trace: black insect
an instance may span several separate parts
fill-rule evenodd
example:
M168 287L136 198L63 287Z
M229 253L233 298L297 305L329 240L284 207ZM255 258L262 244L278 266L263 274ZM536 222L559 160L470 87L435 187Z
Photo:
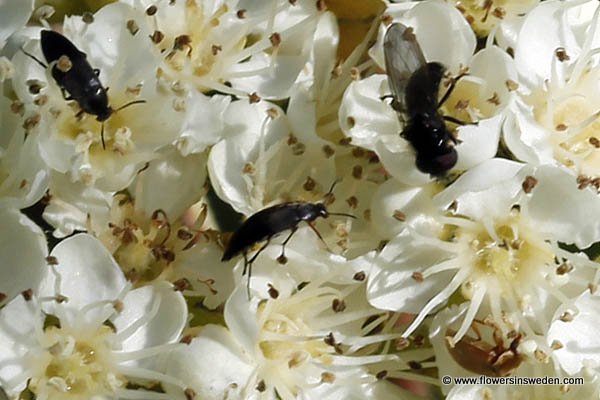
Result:
M80 51L71 41L61 34L51 30L42 30L40 39L42 52L47 62L52 66L51 73L61 90L65 100L73 100L77 102L81 109L77 115L78 119L84 112L96 116L97 121L104 122L114 113L134 104L145 103L145 99L132 101L116 109L112 108L109 104L107 93L108 88L104 87L99 78L99 70L92 68L88 61L85 53ZM31 54L23 50L25 54L32 58L42 66L48 69L47 65ZM105 148L104 133L104 125L102 125L101 137L103 149Z
M411 28L399 23L394 23L388 29L384 38L384 52L387 76L393 99L392 106L398 113L404 125L401 135L412 145L416 153L416 165L419 170L434 176L442 176L455 165L458 157L454 145L458 143L444 122L448 121L462 125L462 121L441 114L438 109L449 97L457 81L464 73L455 78L449 88L440 101L438 101L438 90L446 70L444 66L437 62L427 62Z
M298 228L299 224L304 221L315 233L322 242L326 244L313 223L319 217L326 218L330 215L337 215L355 218L353 215L341 213L332 213L328 211L324 203L314 203L298 201L296 202L287 202L266 208L250 216L233 234L228 243L221 261L227 261L241 253L244 257L244 275L248 270L248 280L247 289L249 297L249 289L252 264L257 257L269 244L271 239L285 231L290 230L289 234L283 242L281 255L277 258L280 263L286 263L285 247ZM248 252L256 243L266 241L249 260L247 256ZM326 199L332 192L337 182L336 180L325 196Z

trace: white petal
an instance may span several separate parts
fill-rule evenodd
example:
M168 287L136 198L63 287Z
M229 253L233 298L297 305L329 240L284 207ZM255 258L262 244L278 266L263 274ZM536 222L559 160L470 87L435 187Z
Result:
M6 96L0 95L0 123L2 127L0 134L0 205L17 208L24 208L32 205L43 196L48 186L48 175L47 168L40 155L38 138L35 134L27 136L22 126L24 120L18 115L10 110L10 101Z
M537 7L530 11L521 28L515 51L515 64L522 78L530 86L540 86L544 80L551 75L552 60L555 56L555 49L562 46L571 57L579 55L579 46L573 33L570 29L561 29L564 25L563 21L565 6L563 2L543 2Z
M57 306L73 310L78 310L89 304L104 300L116 300L127 284L124 275L110 253L98 240L87 234L79 234L68 238L58 244L51 253L57 260L58 264L56 268L57 274L49 273L40 286L40 296L54 296L58 294L68 297L68 301ZM55 307L54 301L48 305L51 310ZM89 313L98 316L95 312L100 310L94 310Z
M244 351L226 328L215 325L205 325L199 336L193 339L190 345L173 351L167 363L166 372L170 375L178 378L190 386L196 393L197 397L205 400L242 399L238 391L245 387L254 367L245 355ZM172 389L167 386L167 393Z
M21 0L17 1L9 0L0 0L0 50L4 45L6 39L16 31L24 26L29 19L33 10L34 0Z
M112 202L112 192L106 192L80 182L73 182L68 175L57 172L51 172L51 184L50 191L51 195L50 202L44 210L43 216L55 229L54 236L59 237L63 237L71 234L76 230L87 230L87 220L89 215L96 217L103 215L107 216Z
M420 3L408 11L400 21L406 25L414 27L418 42L428 62L436 61L440 62L453 71L457 70L460 65L468 65L469 61L475 50L476 44L475 35L462 14L449 3L433 1Z
M31 350L36 350L38 337L41 333L42 315L34 304L30 301L26 301L22 296L18 296L1 310L0 315L0 386L10 394L15 396L25 388L29 377L26 373L29 368L26 361L25 354Z
M314 80L316 88L321 88L324 83L330 80L331 76L331 72L335 66L336 58L336 54L340 40L339 29L336 17L332 12L326 12L320 16L314 37L313 57L314 61Z
M339 124L346 135L352 139L352 144L364 147L371 150L375 150L375 144L379 141L395 143L404 142L399 136L401 130L397 114L386 101L380 99L381 97L390 94L387 83L387 75L374 75L359 81L352 81L344 94L339 113Z
M540 230L553 233L554 237L559 241L567 243L575 243L578 247L583 249L600 240L600 220L591 216L600 215L600 204L596 193L588 189L581 190L577 188L576 176L561 168L548 165L536 168L535 177L538 181L531 196L529 210L530 216L535 219Z
M458 154L458 160L455 168L461 170L465 170L493 157L497 151L501 128L504 116L498 115L497 116L479 121L477 125L468 125L460 127L458 136L462 143L455 147Z
M252 302L248 299L245 284L241 284L236 287L225 305L224 316L227 326L230 330L233 337L237 339L246 352L253 354L255 350L259 329L256 319L257 298L252 298Z
M211 97L207 97L201 93L191 92L186 107L188 112L183 124L180 138L177 139L177 146L184 156L194 153L202 152L209 146L214 144L223 137L224 129L224 113L231 100L231 97L215 95Z
M123 299L123 310L112 321L117 329L117 334L144 320L143 324L133 331L122 341L123 351L133 351L168 343L172 343L178 340L187 322L187 307L181 292L175 290L171 284L163 281L156 284L147 286L130 291Z
M564 346L554 352L562 368L570 375L576 374L584 367L584 363L590 361L596 366L600 366L600 337L597 333L597 329L600 323L600 297L592 295L587 290L572 304L566 305L557 311L555 316L555 320L550 327L547 335L549 344L556 340ZM563 321L559 318L564 312L568 312L575 317L570 321Z
M503 129L503 136L507 146L518 160L536 165L546 163L554 163L554 150L548 136L549 132L535 120L532 108L526 105L521 101L515 101L510 106L510 113L508 113Z
M153 64L147 62L153 59L152 52L152 44L150 40L140 40L140 38L147 38L152 33L145 22L145 17L126 4L114 3L101 8L94 16L94 21L90 24L83 22L80 16L65 17L64 28L65 35L69 37L79 49L86 53L89 63L100 70L100 78L102 82L109 82L113 86L118 85L118 87L111 87L111 91L126 89L123 83L127 81L131 82L155 80ZM133 20L139 29L135 35L131 34L127 27L127 20Z
M148 168L140 173L133 185L135 189L136 208L143 211L146 216L151 216L153 212L159 209L163 210L169 218L175 219L181 216L190 206L198 201L205 192L204 186L206 179L206 171L205 167L207 158L206 153L194 154L184 157L175 148L169 148L163 151L163 157L150 162Z
M0 257L2 261L0 269L0 293L7 295L7 301L26 289L36 289L48 272L48 266L45 258L48 253L45 236L41 229L24 215L17 210L0 208L0 219L3 225L0 231Z
M212 149L209 157L208 168L213 187L218 196L229 203L238 212L249 215L265 207L279 201L283 197L301 198L294 195L303 192L302 185L308 177L318 177L318 184L327 185L334 180L335 172L334 159L326 156L322 149L328 142L317 137L313 129L310 136L302 137L290 131L287 118L281 109L273 104L263 101L256 104L249 104L245 101L236 101L230 105L225 117L228 124L228 129L223 140L216 144ZM294 134L298 142L294 145L290 144L290 134ZM267 111L278 114L275 120L268 116ZM298 145L303 147L297 152ZM309 133L308 129L302 131Z
M399 211L409 220L421 214L429 214L432 210L431 196L434 189L433 185L423 186L408 186L400 183L392 178L381 185L377 190L373 196L371 207L371 220L376 230L384 237L392 237L397 235L407 223L394 218L394 214Z
M449 206L452 202L461 198L457 207L465 207L468 209L477 209L488 205L490 209L495 208L502 208L499 206L493 206L490 204L482 204L478 202L482 199L473 197L476 193L485 191L491 188L499 192L499 196L486 196L486 201L495 200L500 203L504 204L506 199L512 199L516 191L520 190L520 182L513 182L515 176L522 169L524 165L513 161L498 158L494 158L484 162L476 167L468 171L442 192L435 196L434 202L442 208ZM466 205L468 201L473 207ZM468 199L473 198L472 202Z
M418 281L413 278L414 273L435 265L447 259L449 254L432 245L426 244L411 235L408 231L405 231L388 243L374 262L368 282L367 293L370 304L377 308L400 311L410 313L418 313L431 298L448 284L456 272L452 270L441 272L430 276L422 281ZM429 229L428 222L420 222L424 229Z

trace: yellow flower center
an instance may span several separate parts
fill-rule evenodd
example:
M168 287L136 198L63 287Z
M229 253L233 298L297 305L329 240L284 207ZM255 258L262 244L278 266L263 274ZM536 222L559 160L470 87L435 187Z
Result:
M551 246L525 225L521 220L520 215L516 213L505 221L498 221L494 224L493 231L490 231L480 224L473 228L460 227L456 230L455 234L459 241L470 248L468 252L471 264L475 267L473 275L462 286L462 295L467 299L471 299L474 288L474 281L492 279L499 285L499 289L512 294L511 287L517 282L527 283L532 279L537 279L540 267L554 265L554 253Z
M565 166L573 168L579 174L592 177L600 177L600 119L596 113L600 110L600 94L596 89L598 80L600 76L600 68L588 69L577 76L572 76L566 85L549 85L549 89L539 89L526 98L526 101L534 107L534 116L537 122L553 133L550 137L550 141L554 148L554 157Z
M29 384L29 389L39 398L46 398L60 400L80 399L113 393L115 389L122 387L127 383L125 379L115 374L114 369L115 364L112 358L112 351L110 345L113 332L108 326L103 325L93 332L74 331L52 326L46 329L44 333L43 342L48 344L46 351L40 358L36 357L33 370L38 371L38 376L33 376Z

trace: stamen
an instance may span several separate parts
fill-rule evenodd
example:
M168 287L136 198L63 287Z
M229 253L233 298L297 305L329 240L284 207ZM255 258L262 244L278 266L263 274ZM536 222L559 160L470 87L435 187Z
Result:
M331 316L316 318L311 321L311 327L316 330L322 329L326 327L333 327L343 325L350 322L371 316L373 313L373 309L366 309L364 310L359 310L352 312L348 312L336 313L335 315Z
M592 18L590 22L590 32L586 33L586 38L581 50L581 54L585 54L585 57L579 57L572 74L569 80L569 84L573 83L578 82L585 68L591 60L592 57L600 52L600 49L591 49L592 43L596 40L595 35L598 23L600 12L600 8L597 7Z
M473 322L485 296L487 292L486 287L478 287L473 293L465 316L459 329L456 333L452 339L453 345L460 341L470 328Z
M333 356L334 362L336 365L345 366L361 366L371 364L379 363L387 361L399 361L400 358L394 354L390 354L386 355L359 356L352 356L350 357L338 355Z
M155 317L158 312L162 299L162 295L157 295L155 299L149 312L145 313L133 323L126 328L119 332L115 335L117 340L121 342L125 341L129 337L135 333L139 328L149 323Z
M169 344L159 345L155 346L133 351L113 351L114 360L118 362L124 362L138 360L154 356L163 353L167 353L178 348L183 345L180 343L167 343Z
M437 273L448 271L454 269L459 269L461 266L459 259L450 259L434 265L424 270L421 274L424 279L425 279Z
M348 350L344 354L348 355L352 354L360 350L366 346L372 344L384 342L400 338L403 336L400 334L386 334L384 335L377 335L367 336L345 337L341 338L342 342L346 345L350 346Z
M439 292L428 302L402 335L402 337L406 338L414 332L427 316L436 307L441 304L449 298L451 294L455 292L472 272L472 266L464 266L463 268L459 269L457 273L446 287Z

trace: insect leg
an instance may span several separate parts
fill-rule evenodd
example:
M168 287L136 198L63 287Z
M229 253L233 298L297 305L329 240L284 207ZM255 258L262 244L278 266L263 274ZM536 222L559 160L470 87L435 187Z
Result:
M259 250L254 254L250 260L247 259L247 256L245 252L244 255L244 265L243 276L248 270L247 291L248 299L250 299L250 281L252 273L252 264L261 252L268 246L270 242L270 237L263 246L261 246Z
M317 236L325 246L329 252L333 252L332 251L324 240L320 233L316 228L310 221L306 221L306 222L310 228L314 231Z
M438 108L442 106L445 102L448 99L455 88L458 81L463 77L469 74L465 72L461 72L459 75L454 78L452 78L451 83L448 89L438 104Z
M481 341L482 340L482 336L480 331L476 324L477 323L483 323L475 319L475 321L471 324L471 328L473 331L477 336L477 341Z
M443 119L446 121L448 121L454 123L458 125L472 125L474 124L462 121L450 116L443 115Z
M104 122L102 122L101 129L101 139L103 150L105 150L106 149L104 135Z
M282 244L282 250L281 254L278 258L278 260L279 262L284 264L287 260L285 256L285 247L288 242L297 230L298 228L298 226L293 226L295 227L291 228L291 231L287 238L286 238Z
M66 90L62 87L60 87L62 96L63 96L64 100L69 101L73 100L73 97L67 94ZM82 110L81 112L83 112Z

